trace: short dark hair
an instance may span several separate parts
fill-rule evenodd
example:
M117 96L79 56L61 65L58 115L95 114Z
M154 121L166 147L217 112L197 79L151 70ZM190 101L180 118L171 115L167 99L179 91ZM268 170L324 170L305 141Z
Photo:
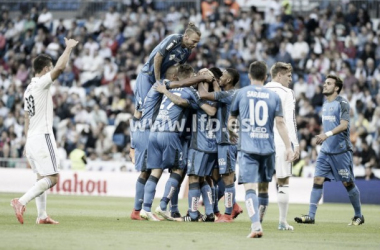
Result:
M178 67L178 77L181 78L188 78L195 72L193 67L191 65L187 64L183 64Z
M187 27L185 31L185 34L190 35L188 34L197 33L197 35L201 36L201 32L197 26L195 26L195 24L191 22L189 22Z
M266 79L267 71L267 66L265 62L263 61L256 61L252 63L251 64L249 68L249 74L253 80L256 80L263 81Z
M220 78L223 74L223 73L220 68L216 67L211 67L213 68L209 68L209 70L214 76L218 81Z
M51 65L53 61L51 57L45 54L40 54L34 59L33 64L33 68L36 74L38 74L42 71L44 67L49 66Z
M340 93L343 87L343 82L341 78L335 75L333 75L329 74L326 78L326 79L331 78L329 79L334 79L335 81L335 86L338 87L338 94Z
M239 82L240 78L239 72L236 69L232 68L227 68L226 70L228 73L232 78L232 83L234 87L238 82Z

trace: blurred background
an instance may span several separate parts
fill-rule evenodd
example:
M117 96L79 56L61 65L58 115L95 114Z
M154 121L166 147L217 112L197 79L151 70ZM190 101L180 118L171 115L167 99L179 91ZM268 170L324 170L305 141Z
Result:
M373 0L360 1L296 0L269 0L241 1L227 0L185 1L126 0L114 1L75 0L17 1L0 0L0 168L27 168L28 164L22 156L25 141L24 128L23 94L33 75L31 64L33 58L40 53L46 53L56 60L64 49L64 36L81 41L73 52L70 63L51 89L54 101L54 130L63 169L95 171L135 171L129 157L130 141L129 121L134 109L133 90L136 76L154 47L168 34L183 33L188 22L193 22L201 29L202 36L197 48L193 50L188 62L197 70L206 67L237 68L241 75L240 88L249 85L247 71L249 64L255 60L264 60L270 68L276 61L291 63L293 67L293 87L297 100L297 122L302 158L293 167L294 176L312 177L319 148L313 137L321 131L321 108L324 98L321 92L323 81L328 74L336 74L344 79L344 88L341 94L349 100L351 108L351 140L354 146L354 171L357 177L368 180L380 178L380 106L380 24L379 20L380 2ZM84 154L88 160L86 164L81 159Z

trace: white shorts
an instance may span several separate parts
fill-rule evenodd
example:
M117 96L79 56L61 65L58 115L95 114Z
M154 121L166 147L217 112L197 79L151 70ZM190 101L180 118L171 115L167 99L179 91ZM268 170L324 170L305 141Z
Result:
M45 176L57 174L59 172L60 168L59 160L56 158L58 157L57 150L56 142L53 134L42 134L40 135L35 135L27 138L26 149L26 156L34 172L42 176Z
M285 146L278 146L276 145L275 168L276 170L276 177L279 178L284 178L292 176L292 166L291 162L287 162L286 159L286 150Z

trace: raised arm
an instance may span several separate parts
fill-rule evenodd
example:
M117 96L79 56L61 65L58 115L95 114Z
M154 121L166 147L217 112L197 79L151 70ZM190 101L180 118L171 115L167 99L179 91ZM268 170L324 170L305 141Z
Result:
M58 78L58 77L64 70L70 57L71 52L74 47L78 44L78 41L71 39L64 38L65 40L66 47L63 53L59 58L55 66L51 72L51 77L53 81Z
M154 72L156 81L159 81L161 78L161 67L163 59L163 56L158 52L157 52L154 58Z
M170 88L171 88L189 87L200 82L210 82L213 80L213 76L209 75L210 74L206 74L204 75L200 75L186 79L185 79L178 81L173 81L168 83L167 87Z
M215 97L214 92L208 92L209 86L207 83L200 83L198 87L198 91L201 99L209 100L214 101L215 99Z

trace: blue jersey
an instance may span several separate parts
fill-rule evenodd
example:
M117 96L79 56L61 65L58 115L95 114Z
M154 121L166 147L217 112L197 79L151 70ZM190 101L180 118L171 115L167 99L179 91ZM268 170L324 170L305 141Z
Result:
M221 128L216 131L216 140L218 144L231 144L229 136L228 128L227 127L228 123L228 119L230 111L233 98L237 91L236 89L230 89L232 90L215 92L214 94L214 98L218 101L217 118L220 123L220 127Z
M190 148L199 151L209 153L213 153L217 152L217 147L215 130L216 120L212 117L208 115L205 111L200 108L198 109L193 117L193 127L191 140L190 144ZM216 106L216 103L209 101L204 101L208 104L212 106Z
M339 96L332 102L325 101L322 108L322 120L324 133L332 130L336 127L340 125L340 121L343 120L349 121L350 115L350 109L349 102L345 99ZM342 153L348 151L352 151L352 145L350 141L350 127L348 122L348 127L346 130L339 133L326 139L322 144L321 151L326 154L337 154Z
M186 62L191 53L191 49L186 48L182 47L182 43L183 35L175 34L168 36L156 46L150 54L148 62L146 62L141 71L149 75L149 82L153 84L157 80L161 79L155 79L154 68L154 58L157 53L160 53L163 57L161 68L161 77L163 78L168 68L178 63L182 64Z
M274 138L274 121L277 116L283 117L281 101L278 95L274 92L263 87L261 87L250 85L239 90L235 96L231 108L231 116L239 116L239 141L238 150L249 154L266 155L273 154L275 151Z
M168 98L164 95L160 106L158 115L154 124L154 131L167 132L174 132L178 133L184 130L186 125L186 121L188 116L189 109L176 105ZM181 88L171 89L170 92L188 101L190 107L194 109L198 109L199 97L195 89L191 87L187 87L185 88Z

